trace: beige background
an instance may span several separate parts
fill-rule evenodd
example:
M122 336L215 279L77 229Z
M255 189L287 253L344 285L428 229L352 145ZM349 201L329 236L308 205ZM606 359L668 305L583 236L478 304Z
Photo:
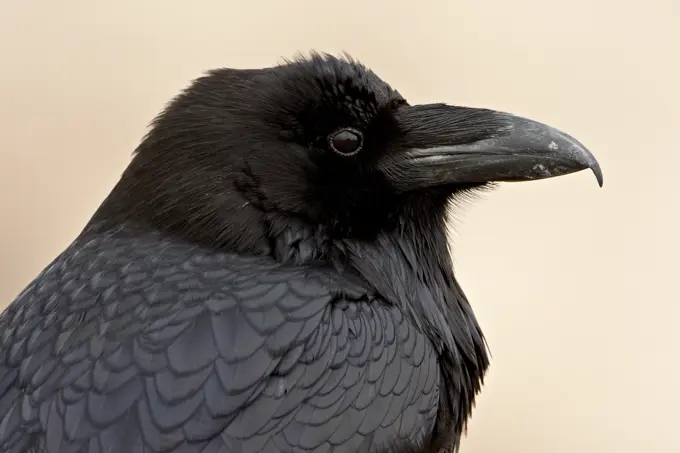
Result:
M116 181L147 124L168 99L205 69L221 66L262 67L311 48L333 52L346 50L365 62L414 102L442 101L495 108L529 116L568 131L586 143L602 161L606 184L600 191L589 173L533 183L506 185L459 212L455 240L459 274L488 337L494 358L488 381L475 412L462 453L521 452L680 452L680 325L678 207L680 51L680 4L675 0L622 1L618 0L470 0L426 1L303 1L189 2L161 0L73 1L0 0L0 303L9 302L77 233Z

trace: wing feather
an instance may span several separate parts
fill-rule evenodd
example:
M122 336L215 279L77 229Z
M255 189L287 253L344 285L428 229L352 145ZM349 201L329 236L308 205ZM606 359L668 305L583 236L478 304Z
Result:
M73 244L0 317L0 452L35 453L154 452L190 453L370 452L396 442L421 442L433 427L439 396L439 370L433 345L394 307L386 304L355 283L319 270L285 268L261 259L207 253L188 246L137 240L108 238Z

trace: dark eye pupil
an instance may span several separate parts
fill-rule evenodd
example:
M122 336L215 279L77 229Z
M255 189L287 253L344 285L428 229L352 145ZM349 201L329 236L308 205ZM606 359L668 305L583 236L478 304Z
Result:
M358 151L362 144L362 136L356 131L345 129L333 134L330 138L330 143L333 149L337 152L345 155L354 153Z

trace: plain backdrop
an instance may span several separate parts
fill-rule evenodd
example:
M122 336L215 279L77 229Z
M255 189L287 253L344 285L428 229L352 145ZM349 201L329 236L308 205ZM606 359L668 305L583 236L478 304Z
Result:
M345 50L368 65L414 103L440 101L506 110L551 124L579 138L598 156L605 174L604 188L600 190L589 172L532 183L509 184L456 211L453 239L457 272L487 335L493 356L492 366L463 444L462 453L523 452L680 452L680 269L678 169L679 165L680 2L674 1L565 0L321 1L196 1L162 0L72 1L0 0L0 304L9 303L77 234L119 177L150 120L172 96L205 70L222 66L262 68L311 49L335 53Z

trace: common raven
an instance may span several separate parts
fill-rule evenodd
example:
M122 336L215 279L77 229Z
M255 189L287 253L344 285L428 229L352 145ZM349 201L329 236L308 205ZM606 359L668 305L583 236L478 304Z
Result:
M535 180L591 168L602 185L600 166L582 144L563 132L527 119L491 110L441 104L413 105L370 70L354 59L316 53L267 69L217 69L197 79L158 115L120 180L81 233L0 315L0 451L6 453L123 453L435 452L457 448L489 362L484 338L470 306L454 275L447 242L445 215L453 197L498 181Z

